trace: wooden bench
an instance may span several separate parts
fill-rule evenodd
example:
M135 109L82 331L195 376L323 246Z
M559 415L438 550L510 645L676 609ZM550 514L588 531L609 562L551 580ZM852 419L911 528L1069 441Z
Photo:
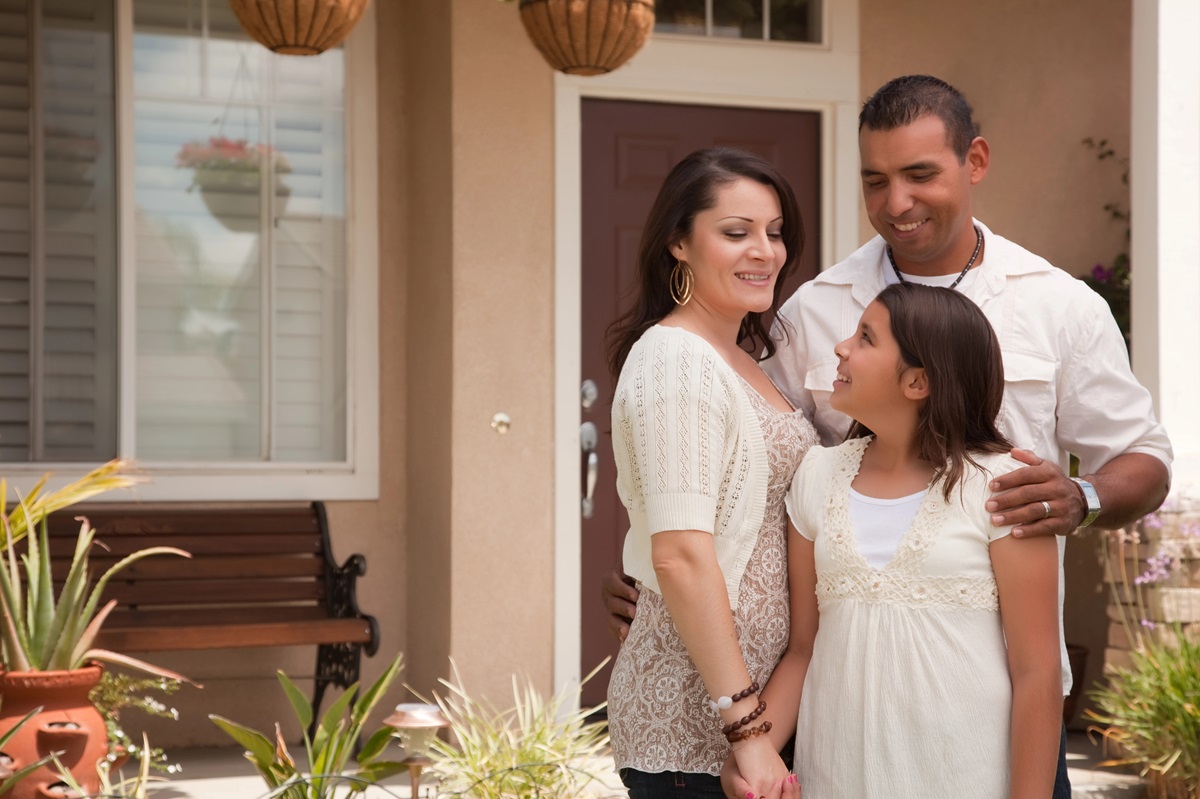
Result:
M340 566L333 560L324 505L318 502L307 504L237 506L100 504L77 506L51 516L49 526L57 578L64 576L80 526L75 517L86 516L97 532L91 558L93 575L98 576L117 560L137 550L153 546L173 546L192 553L191 559L167 555L146 558L121 571L107 586L105 597L119 602L99 635L96 646L119 652L171 651L273 646L318 645L313 699L314 727L327 686L347 688L359 679L362 651L374 656L380 643L377 620L357 609L356 579L365 573L366 559L360 554L353 554Z

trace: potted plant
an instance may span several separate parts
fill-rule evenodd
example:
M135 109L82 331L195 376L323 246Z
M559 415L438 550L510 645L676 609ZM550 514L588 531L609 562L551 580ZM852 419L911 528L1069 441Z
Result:
M463 685L455 663L451 662L453 681L440 680L449 692L445 698L435 694L435 701L448 721L455 743L434 739L431 746L432 768L449 796L471 796L480 799L573 799L584 794L591 783L603 783L600 777L589 769L589 763L603 755L609 743L605 721L587 721L590 715L601 708L581 708L578 701L581 686L608 662L608 658L577 685L565 687L547 702L528 680L523 685L513 677L513 707L502 711L471 697Z
M291 190L280 178L293 170L284 156L271 146L263 143L252 144L245 139L232 139L220 135L184 143L176 157L176 166L194 170L188 191L199 188L201 197L210 213L229 229L238 232L256 232L261 228L258 214L238 213L237 204L248 200L255 205L260 195L264 174L272 180L277 215L283 214Z
M66 575L56 597L46 514L109 488L132 484L121 461L113 461L63 489L43 494L44 480L8 514L5 502L5 483L0 480L0 524L6 545L0 556L0 691L0 734L8 731L32 709L41 708L31 721L8 740L4 753L17 770L54 752L91 791L97 788L96 763L108 753L106 723L87 696L100 680L103 660L173 679L185 679L180 675L115 652L94 648L94 640L117 601L99 605L108 580L130 564L154 554L190 555L170 547L148 547L118 561L94 581L88 562L95 532L83 519ZM62 781L51 767L43 765L14 788L13 799L39 796ZM25 552L18 557L16 544L24 538Z
M1109 660L1106 664L1107 682L1089 693L1098 708L1085 715L1098 725L1093 727L1114 750L1114 757L1104 765L1134 765L1150 781L1150 795L1156 799L1200 799L1200 526L1182 514L1166 523L1161 512L1145 516L1136 527L1109 532L1105 547L1106 580L1111 590L1110 617L1120 620L1110 630Z
M313 717L313 711L306 697L284 672L280 671L276 675L293 708L298 726L302 731L308 772L298 765L288 749L278 724L272 737L220 716L210 715L212 721L246 750L244 755L254 766L270 790L269 796L281 799L333 799L334 795L351 797L360 794L380 780L406 770L402 763L385 759L384 755L394 733L390 727L382 727L372 734L355 757L357 768L347 768L369 715L400 672L402 658L398 653L385 671L366 691L359 695L357 682L347 690L326 710L311 739L307 733Z

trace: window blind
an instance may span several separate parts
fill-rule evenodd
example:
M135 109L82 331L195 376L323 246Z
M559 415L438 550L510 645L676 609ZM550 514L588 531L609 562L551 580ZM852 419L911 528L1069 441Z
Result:
M90 0L0 0L0 459L7 461L105 460L116 452L116 244L111 4Z

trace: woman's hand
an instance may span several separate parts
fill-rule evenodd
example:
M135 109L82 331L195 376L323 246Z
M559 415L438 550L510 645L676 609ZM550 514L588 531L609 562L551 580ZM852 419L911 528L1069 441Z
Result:
M726 795L736 799L776 799L794 799L799 796L799 787L794 775L790 774L779 755L772 746L767 736L760 736L734 743L732 754L722 770L721 779Z

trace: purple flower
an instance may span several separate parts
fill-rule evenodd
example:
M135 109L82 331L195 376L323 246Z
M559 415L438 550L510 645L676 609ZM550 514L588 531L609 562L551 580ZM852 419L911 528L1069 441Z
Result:
M1093 267L1092 274L1092 279L1098 283L1105 284L1109 283L1113 278L1114 274L1114 270L1106 267L1102 264L1098 263Z
M1156 629L1156 624L1154 621L1147 619L1140 620L1140 624L1142 627L1152 631L1152 630Z
M1169 578L1172 567L1172 556L1168 553L1160 553L1148 558L1146 571L1135 579L1135 585L1143 585L1157 583L1165 581Z
M1143 517L1142 521L1147 529L1162 529L1164 525L1162 518L1156 513L1152 512Z

